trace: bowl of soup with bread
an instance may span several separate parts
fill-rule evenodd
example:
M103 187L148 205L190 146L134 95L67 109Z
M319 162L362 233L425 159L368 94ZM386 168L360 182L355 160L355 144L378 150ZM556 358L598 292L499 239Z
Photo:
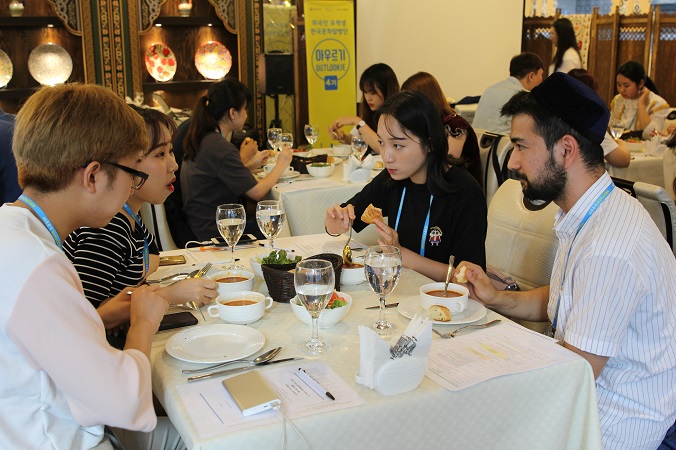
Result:
M253 290L254 284L254 273L244 270L223 270L210 275L209 278L218 284L218 291L219 295L227 292L240 291L249 291Z
M444 296L444 282L437 282L424 285L419 289L421 306L427 311L433 305L438 305L446 307L453 314L457 314L463 312L467 306L469 291L466 287L459 284L449 283L446 296Z

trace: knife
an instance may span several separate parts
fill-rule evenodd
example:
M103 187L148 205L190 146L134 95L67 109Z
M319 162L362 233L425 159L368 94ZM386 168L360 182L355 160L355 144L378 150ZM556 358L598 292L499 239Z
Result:
M214 372L192 376L187 378L188 382L190 382L212 377L217 376L224 376L247 371L253 369L257 367L274 364L278 363L305 359L301 357L291 357L282 359L263 362L258 364L244 367L237 368Z
M400 304L397 302L393 303L387 304L386 303L385 308L389 308L398 306ZM364 309L378 309L380 308L379 304L378 306L373 306L367 307Z

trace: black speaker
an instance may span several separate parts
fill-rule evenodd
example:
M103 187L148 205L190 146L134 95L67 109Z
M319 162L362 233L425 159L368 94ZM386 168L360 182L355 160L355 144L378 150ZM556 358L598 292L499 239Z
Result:
M294 55L287 53L267 53L259 55L259 92L264 95L275 95L279 94L288 95L293 95L295 91L294 86Z

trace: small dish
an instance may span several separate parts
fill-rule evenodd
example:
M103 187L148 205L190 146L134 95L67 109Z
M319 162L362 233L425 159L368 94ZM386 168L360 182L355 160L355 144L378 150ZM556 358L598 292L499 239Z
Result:
M310 175L316 178L326 178L332 175L335 167L334 164L328 163L314 163L310 164L307 164L306 167Z
M452 320L447 322L439 321L431 321L432 323L442 325L453 325L469 323L477 321L483 318L487 313L487 309L482 304L470 298L468 301L467 307L463 312L453 316ZM401 301L397 307L398 312L404 316L410 319L414 317L419 312L424 318L425 314L425 310L421 306L419 296Z
M296 178L301 175L301 173L295 170L291 172L280 177L279 180L289 180L295 178Z
M352 304L352 296L342 292L337 292L338 296L348 303L340 308L328 309L323 310L319 317L318 324L319 328L328 328L333 326L340 322L347 314ZM310 314L300 302L297 296L294 296L289 302L294 313L299 320L309 326L312 326L312 320Z

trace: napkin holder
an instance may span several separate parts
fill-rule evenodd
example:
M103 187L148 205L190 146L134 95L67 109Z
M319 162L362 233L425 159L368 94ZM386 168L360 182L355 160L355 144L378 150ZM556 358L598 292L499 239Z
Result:
M368 181L371 177L371 171L375 165L375 161L371 155L368 155L363 161L359 161L356 157L352 156L343 164L343 181L347 181L355 183L360 183Z
M663 154L666 150L667 146L661 142L661 138L659 135L655 135L652 139L645 141L645 154L652 156L659 156Z

